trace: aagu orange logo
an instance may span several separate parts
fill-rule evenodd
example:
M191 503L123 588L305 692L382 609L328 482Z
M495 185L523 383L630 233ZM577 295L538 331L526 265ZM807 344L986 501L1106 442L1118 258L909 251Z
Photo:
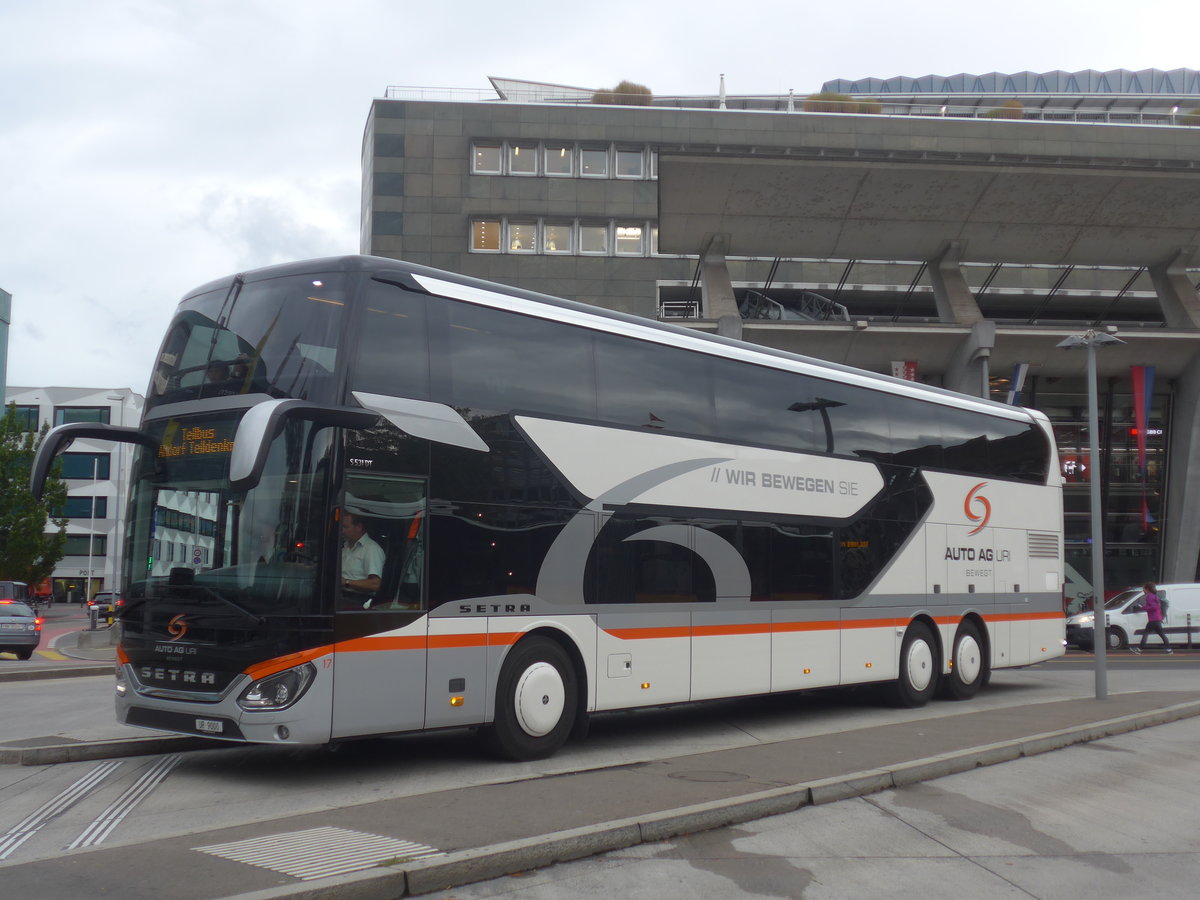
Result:
M172 636L170 641L175 641L180 639L186 634L188 627L185 618L185 614L178 614L169 620L167 627L167 631Z
M979 532L987 525L991 515L991 505L989 500L984 496L978 493L980 489L986 486L988 482L981 482L972 488L966 496L964 503L964 511L968 520L973 523L977 523L976 527L967 534L973 535Z

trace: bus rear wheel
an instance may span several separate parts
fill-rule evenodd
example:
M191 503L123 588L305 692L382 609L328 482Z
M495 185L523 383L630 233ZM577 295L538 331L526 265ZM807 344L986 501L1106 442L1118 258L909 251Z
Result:
M568 655L559 644L547 638L535 636L520 641L509 654L502 667L498 683L494 721L488 735L493 750L504 758L520 761L545 758L557 751L567 739L575 722L578 705L577 675Z
M937 646L932 632L928 626L920 622L913 622L907 629L901 646L898 677L892 686L891 695L893 702L902 707L917 707L925 705L934 694L937 687L940 667Z
M955 636L951 656L951 665L949 674L942 679L940 693L945 698L955 700L964 700L972 698L987 681L988 663L985 657L982 639L977 625L970 621L964 621L960 625Z

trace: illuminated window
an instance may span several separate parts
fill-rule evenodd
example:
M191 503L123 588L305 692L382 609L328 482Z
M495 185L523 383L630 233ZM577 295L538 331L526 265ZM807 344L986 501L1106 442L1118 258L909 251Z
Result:
M569 176L573 174L573 164L574 154L572 146L568 144L547 143L544 148L544 171L547 176Z
M508 229L508 241L507 245L510 252L519 253L532 253L537 251L536 238L537 227L535 222L510 222Z
M537 175L537 167L538 145L534 142L529 143L514 143L509 145L509 174L516 175Z
M500 252L501 224L499 220L477 220L472 223L471 244L471 250L479 252Z
M618 255L643 255L643 241L644 229L641 225L627 224L617 224L615 231L615 250Z
M474 145L474 151L472 159L472 173L497 174L501 173L502 149L500 144L477 144Z
M544 252L551 254L569 254L573 252L573 224L569 222L561 222L557 223L547 222L544 229Z

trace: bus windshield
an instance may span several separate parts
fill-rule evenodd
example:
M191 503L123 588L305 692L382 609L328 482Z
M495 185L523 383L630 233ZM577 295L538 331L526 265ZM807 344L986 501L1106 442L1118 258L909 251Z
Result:
M346 294L344 275L324 273L319 277L293 275L243 283L239 280L198 294L183 301L161 347L147 396L147 412L159 404L253 393L292 397L325 403L332 402L337 388L335 374L337 340L343 323Z
M168 597L173 601L215 603L257 618L274 615L304 615L318 612L317 590L322 532L329 518L324 501L333 430L315 428L309 423L289 422L273 442L261 482L246 492L230 489L229 463L240 412L224 412L215 415L147 422L145 429L158 446L140 448L132 487L126 558L130 612L135 613L137 601Z

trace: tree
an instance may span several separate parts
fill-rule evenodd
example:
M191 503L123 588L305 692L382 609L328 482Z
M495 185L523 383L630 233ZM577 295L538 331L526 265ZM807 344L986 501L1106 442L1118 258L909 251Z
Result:
M882 104L876 99L857 99L844 94L828 91L824 91L808 96L803 102L803 110L807 112L832 113L878 114L882 111Z
M623 79L614 89L602 89L593 93L592 103L612 105L639 105L648 106L652 104L653 96L651 90L646 86Z
M65 506L66 488L59 476L62 463L56 463L47 479L41 501L35 500L29 486L29 478L35 452L45 438L49 426L44 424L40 432L27 431L17 415L15 405L10 403L0 421L0 577L36 584L50 576L65 550L67 520L54 513ZM47 519L55 530L47 529Z
M980 114L980 117L986 118L1003 119L1024 119L1024 110L1023 105L1020 100L1014 99L1010 99L1005 101L997 107Z

